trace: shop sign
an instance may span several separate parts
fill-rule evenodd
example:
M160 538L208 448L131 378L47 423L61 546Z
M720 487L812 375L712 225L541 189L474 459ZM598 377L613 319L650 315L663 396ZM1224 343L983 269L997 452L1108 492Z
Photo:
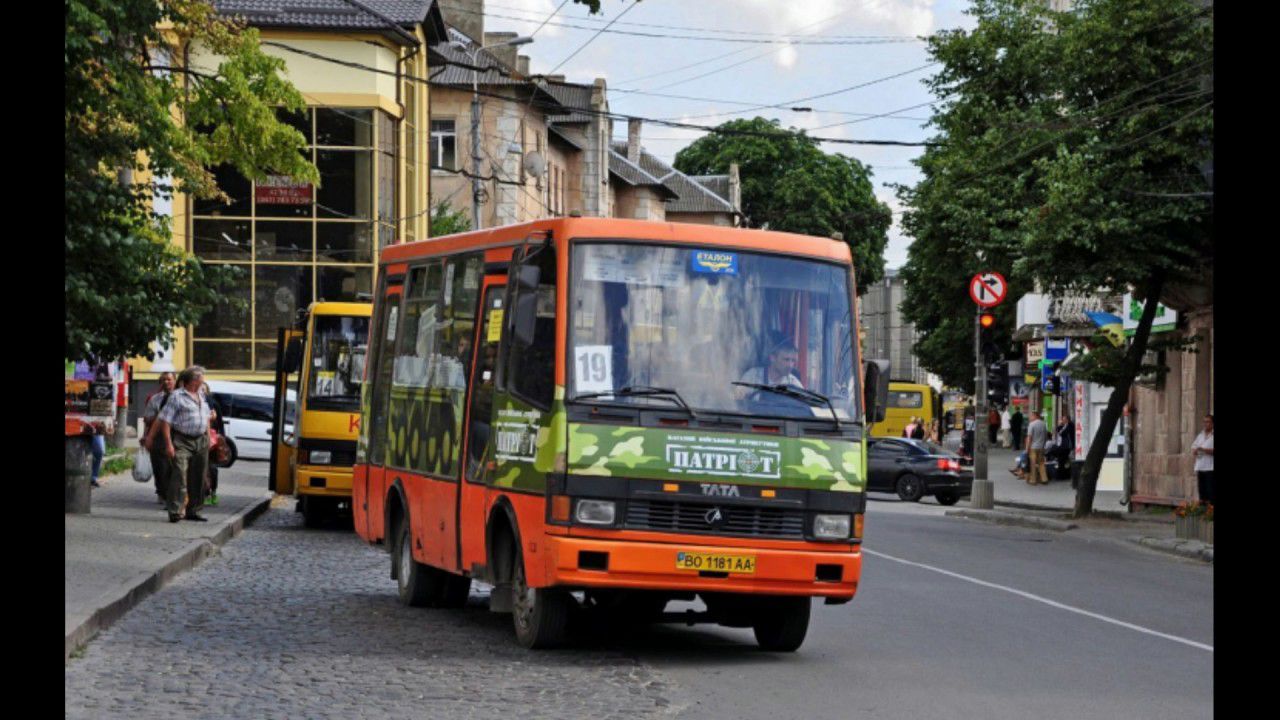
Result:
M1045 339L1044 359L1051 361L1064 361L1069 353L1070 340L1066 338L1060 339Z
M1039 362L1045 358L1045 345L1043 341L1037 341L1035 342L1030 342L1026 344L1026 367L1038 366Z
M1145 302L1134 299L1132 294L1127 293L1123 296L1122 305L1122 315L1123 329L1126 336L1131 336L1135 333L1140 321L1145 306ZM1177 312L1158 302L1155 317L1151 330L1152 333L1166 332L1176 330Z
M309 183L299 183L287 176L279 175L270 175L255 185L255 201L259 204L286 205L307 205L312 202L313 186Z

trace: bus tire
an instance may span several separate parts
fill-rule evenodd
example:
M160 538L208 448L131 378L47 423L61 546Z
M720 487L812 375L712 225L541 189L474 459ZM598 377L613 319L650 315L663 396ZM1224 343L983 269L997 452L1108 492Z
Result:
M811 611L811 599L807 597L784 597L775 599L759 611L753 625L754 634L761 649L776 652L793 652L801 646L807 633Z
M409 523L407 517L402 517L397 524L395 541L392 547L392 561L396 564L398 593L399 599L402 604L412 607L425 607L430 606L438 593L438 584L432 582L434 569L418 562L412 558L411 546L412 540Z
M308 496L303 496L300 501L305 527L312 529L320 528L324 525L329 515L329 510L327 502L319 498Z
M896 491L901 500L909 502L916 502L920 500L924 493L924 485L920 478L912 474L908 473L898 477L895 485Z
M568 593L558 588L529 588L527 584L522 553L517 550L514 557L511 590L513 601L512 615L517 641L527 649L542 649L555 647L563 643L566 636L571 599Z

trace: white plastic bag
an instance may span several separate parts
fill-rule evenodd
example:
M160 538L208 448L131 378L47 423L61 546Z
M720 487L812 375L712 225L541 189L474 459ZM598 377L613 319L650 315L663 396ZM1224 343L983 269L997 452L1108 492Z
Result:
M132 474L134 480L141 483L149 482L153 475L153 470L149 453L146 449L141 447L135 452Z

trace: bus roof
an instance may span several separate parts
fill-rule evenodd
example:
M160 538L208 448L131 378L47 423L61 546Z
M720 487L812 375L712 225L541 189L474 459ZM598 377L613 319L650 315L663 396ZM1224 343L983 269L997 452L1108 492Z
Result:
M849 264L853 263L847 243L833 239L781 232L686 223L661 222L611 218L582 217L578 218L553 218L388 246L382 252L382 263L410 260L419 256L454 252L469 249L517 244L534 232L551 231L554 237L571 240L580 238L649 240L660 243L731 247L742 249L802 255Z
M311 303L309 310L310 314L314 315L337 316L359 316L370 317L372 313L372 303L332 302L320 301Z

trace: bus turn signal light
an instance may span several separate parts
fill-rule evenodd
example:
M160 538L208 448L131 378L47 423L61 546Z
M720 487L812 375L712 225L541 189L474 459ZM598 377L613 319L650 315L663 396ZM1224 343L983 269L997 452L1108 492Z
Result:
M861 513L855 513L854 517L853 539L861 539L863 535L863 531L864 515Z
M570 518L570 505L571 507L570 497L566 495L556 495L552 497L552 505L551 520L558 522L568 522Z

